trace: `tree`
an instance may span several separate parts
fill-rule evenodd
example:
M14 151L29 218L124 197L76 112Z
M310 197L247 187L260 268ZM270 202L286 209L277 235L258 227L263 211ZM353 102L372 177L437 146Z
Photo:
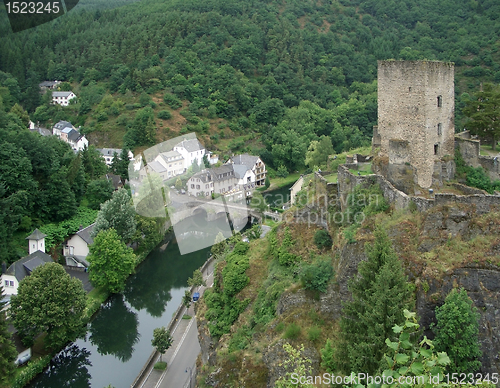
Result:
M385 231L379 225L374 232L375 240L373 244L367 244L366 249L368 260L360 263L358 267L358 276L349 283L349 289L352 294L352 301L345 304L343 308L340 324L341 329L340 338L336 351L336 361L340 371L346 374L360 372L374 374L380 368L385 348L385 339L392 336L392 328L395 324L403 321L403 310L411 306L411 294L400 262Z
M93 229L92 235L95 236L102 230L113 228L123 241L127 242L134 236L136 228L135 213L134 207L130 202L130 197L126 189L122 188L113 193L113 197L102 205L97 217L95 225Z
M104 287L108 292L115 293L119 292L124 289L126 280L133 271L137 262L136 257L131 248L127 247L118 235L115 229L111 228L106 230L101 230L94 239L94 243L89 247L90 253L87 259L90 263L89 270L89 277L91 282L94 287Z
M478 359L482 353L480 349L478 340L480 315L467 293L465 289L458 290L454 289L447 296L443 305L436 308L436 313L437 323L433 329L435 333L434 345L438 351L446 352L451 359L451 363L448 365L447 372L452 373L473 373L478 371L481 367L481 363Z
M5 387L9 386L9 380L15 373L15 366L14 362L16 359L17 353L13 342L11 333L8 330L8 326L6 318L6 313L2 311L6 303L3 299L4 295L3 285L0 285L0 387Z
M226 248L227 242L226 244L226 239L222 233L223 232L219 232L216 237L214 243L214 244L211 249L212 254L216 256L223 254Z
M160 354L160 362L163 354L170 348L173 343L173 339L171 335L170 336L170 331L164 327L159 328L154 328L153 333L152 346L154 346Z
M210 168L210 163L208 159L208 155L206 153L203 157L203 162L204 168Z
M206 282L200 269L196 269L193 273L193 274L192 278L188 278L187 284L191 287L193 286L195 287L206 286Z
M308 150L305 157L305 164L311 168L315 166L323 166L327 164L328 156L334 153L331 138L325 135L321 136L319 141L312 141L309 146Z
M178 190L181 190L182 188L182 182L179 176L176 180L175 184L175 188Z
M183 304L188 310L191 305L192 299L191 294L189 290L185 290L185 293L182 299L182 302Z
M25 278L20 282L17 295L12 296L10 311L13 324L18 331L25 345L32 345L36 336L42 332L47 332L44 342L47 349L57 349L86 332L83 323L83 314L86 304L86 294L80 280L71 278L60 264L54 263L47 263L36 268L31 275Z
M466 105L462 112L470 119L466 123L466 128L470 129L471 133L484 137L490 138L492 142L492 149L495 150L497 141L500 137L500 86L491 84L485 84L482 91L479 91L474 94L475 99L466 101Z
M112 183L106 179L99 179L91 181L88 185L86 193L86 197L88 201L88 207L95 209L99 209L100 205L111 199L113 194L114 189Z
M87 148L86 146L82 151L82 161L86 175L87 181L90 181L99 178L105 174L108 168L100 152L92 145Z
M114 171L115 173L116 174L120 176L122 184L125 185L126 180L130 179L129 178L129 162L130 164L129 150L125 148L123 148L118 159L119 161Z
M268 176L266 176L265 180L265 184L264 186L266 190L270 187L270 180Z

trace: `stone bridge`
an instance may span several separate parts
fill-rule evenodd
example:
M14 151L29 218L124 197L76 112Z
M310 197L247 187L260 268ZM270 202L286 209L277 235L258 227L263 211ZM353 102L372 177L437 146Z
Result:
M229 217L233 224L240 224L246 221L249 217L253 217L260 221L262 220L263 214L253 209L249 208L246 204L227 201L223 202L221 198L213 200L206 200L196 198L181 204L181 207L176 209L169 214L173 225L191 216L201 216L207 221L213 221Z

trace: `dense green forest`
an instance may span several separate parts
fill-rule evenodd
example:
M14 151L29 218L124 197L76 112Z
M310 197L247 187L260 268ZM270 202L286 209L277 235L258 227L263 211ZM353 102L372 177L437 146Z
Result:
M474 1L428 0L254 1L145 0L138 2L109 2L105 4L89 0L52 22L15 34L10 31L4 7L0 8L0 194L3 243L6 247L16 230L27 232L32 226L69 219L75 215L82 198L101 183L90 183L101 175L94 151L75 156L67 146L55 139L43 139L25 130L29 118L48 127L62 119L71 121L96 144L107 146L145 147L170 137L193 131L203 140L207 148L224 153L246 151L261 155L271 170L291 171L304 169L306 153L311 142L330 137L335 153L368 144L377 118L377 59L420 59L454 61L456 66L456 123L459 130L463 121L461 110L482 82L500 83L500 3L493 0ZM50 93L40 94L39 81L62 80L61 90L74 90L78 98L66 108L51 104ZM16 255L13 247L3 251L2 258L12 260Z
M423 59L453 61L456 65L456 94L457 126L462 122L461 109L482 81L500 82L499 48L500 4L494 0L473 1L403 0L284 1L260 0L247 1L145 0L114 9L100 9L98 2L92 2L42 26L15 34L10 33L7 23L1 23L0 70L13 76L18 85L3 83L35 120L43 123L66 119L83 126L83 133L117 132L110 145L146 146L163 139L150 135L164 123L159 119L171 117L171 111L183 107L181 114L188 120L180 132L196 131L209 147L216 150L221 139L232 138L226 149L259 153L271 167L285 166L289 171L303 168L307 146L322 135L330 136L336 152L368 144L377 118L376 85L377 59ZM78 102L68 108L53 107L37 93L40 80L64 80L78 95ZM216 118L225 119L223 124L213 125Z

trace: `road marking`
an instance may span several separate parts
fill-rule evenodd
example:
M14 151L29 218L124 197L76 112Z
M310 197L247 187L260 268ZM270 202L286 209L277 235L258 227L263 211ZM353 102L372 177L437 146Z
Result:
M154 368L151 368L139 388L143 388L146 383L148 380ZM157 388L159 383L164 379L164 375L166 372L168 368L167 368L161 376L159 381L155 387L156 388ZM191 321L187 328L184 335L181 339L181 344L192 323L192 319ZM182 320L178 320L178 321L174 328L173 329L171 334L173 335L181 321ZM213 270L211 273L207 275L206 280L208 280L208 278L214 274ZM160 358L160 356L156 356L155 364ZM214 282L212 282L212 283L209 287L209 288L213 287ZM177 350L172 358L172 361L176 354L177 354ZM193 318L196 319L195 315ZM203 293L204 291L206 289L203 289Z
M174 353L171 359L170 360L169 364L172 365L173 361L182 345L182 344L186 337L192 324L195 321L192 318L189 324ZM159 388L167 373L169 369L168 370L168 366L162 374L155 387L155 388Z

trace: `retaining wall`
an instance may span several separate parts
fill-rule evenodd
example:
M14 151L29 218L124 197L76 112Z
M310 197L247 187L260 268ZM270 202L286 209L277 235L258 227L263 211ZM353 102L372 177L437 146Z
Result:
M150 356L134 381L129 388L135 388L140 387L149 372L153 367L160 353L155 349ZM185 308L181 301L180 305L174 314L170 322L166 329L172 333L174 327L180 318L181 320ZM203 274L211 263L215 260L214 256L210 256L202 266L200 269ZM196 286L191 286L190 291L191 295L192 295Z
M353 191L355 187L359 185L368 186L374 184L378 184L382 191L384 197L389 203L394 205L396 210L407 208L411 202L415 203L419 211L425 211L434 206L455 203L474 205L478 214L488 213L495 210L500 210L500 195L491 195L487 194L481 190L458 184L454 186L470 195L458 195L454 194L438 193L431 199L415 196L410 196L398 190L388 181L382 175L374 175L357 176L351 173L346 166L340 165L338 171L338 194L340 201L341 209L345 211L347 195Z

